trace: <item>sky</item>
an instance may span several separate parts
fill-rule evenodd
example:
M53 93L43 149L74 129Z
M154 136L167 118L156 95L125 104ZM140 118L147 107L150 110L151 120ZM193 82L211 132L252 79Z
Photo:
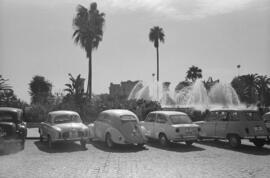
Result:
M210 76L223 82L229 82L238 74L256 73L270 76L270 0L130 0L96 0L99 11L106 13L103 39L98 49L93 52L93 90L94 94L108 93L110 82L117 83L128 80L142 80L149 83L153 80L152 73L156 73L156 52L153 44L149 41L148 36L150 29L154 26L160 26L165 31L165 43L160 45L160 81L169 81L175 84L185 79L187 69L193 65L202 69L203 79L207 79ZM60 92L65 88L64 84L69 83L68 72L75 76L80 74L86 79L88 74L88 60L83 49L74 44L72 37L73 30L72 21L76 13L78 3L88 8L92 0L0 0L0 75L9 80L8 84L13 87L15 93L20 99L30 102L29 89L29 84L33 76L42 75L53 84L53 92ZM238 72L237 68L238 64L242 66Z

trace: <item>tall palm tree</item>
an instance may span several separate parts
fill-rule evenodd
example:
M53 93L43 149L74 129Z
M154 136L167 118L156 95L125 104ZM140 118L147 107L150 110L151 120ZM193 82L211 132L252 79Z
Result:
M92 51L93 49L97 49L99 44L102 40L103 34L103 29L105 21L105 15L104 13L100 13L98 9L97 8L97 3L94 2L90 4L90 9L88 9L81 5L78 5L77 9L77 13L74 19L73 20L73 26L75 30L73 34L74 42L79 45L86 51L86 55L89 60L89 65L87 91L88 96L91 98L92 90Z
M159 45L159 41L163 43L164 43L164 39L165 35L163 29L158 26L154 26L154 27L150 29L149 38L150 41L154 43L154 47L156 48L157 56L157 81L159 81L159 51L158 49Z
M197 78L202 78L202 69L199 68L195 66L192 66L192 68L191 66L187 72L186 80L187 79L191 79L193 83Z

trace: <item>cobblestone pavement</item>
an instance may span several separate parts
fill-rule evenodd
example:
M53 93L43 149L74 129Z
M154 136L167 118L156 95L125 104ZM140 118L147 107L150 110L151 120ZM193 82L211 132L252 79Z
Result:
M208 141L196 143L192 146L187 146L184 144L174 144L169 147L165 148L160 147L157 143L151 142L143 149L136 148L131 146L119 146L112 150L107 149L102 142L92 142L87 145L87 150L81 150L79 143L62 143L56 144L52 150L47 149L46 145L33 138L26 141L25 149L21 151L11 150L9 154L0 154L0 178L46 178L75 178L77 177L82 178L86 177L101 178L148 178L167 177L171 178L200 177L220 177L218 178L227 177L243 178L252 177L269 177L270 173L270 146L259 149L247 142L240 148L236 150L231 149L227 142L215 141Z

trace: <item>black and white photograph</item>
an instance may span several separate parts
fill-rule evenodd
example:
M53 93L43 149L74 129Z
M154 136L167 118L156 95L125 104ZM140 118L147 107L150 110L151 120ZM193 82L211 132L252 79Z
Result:
M35 0L0 0L0 178L236 178L270 178L270 0Z

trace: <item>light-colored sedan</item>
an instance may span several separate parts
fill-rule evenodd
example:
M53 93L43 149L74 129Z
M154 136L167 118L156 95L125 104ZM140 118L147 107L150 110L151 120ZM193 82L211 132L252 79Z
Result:
M92 139L97 140L103 141L106 143L107 147L111 148L116 144L131 144L136 145L141 147L145 144L146 140L142 133L143 132L138 120L137 116L132 112L127 110L113 109L109 110L107 110L100 113L97 120L95 122L88 125L91 134L90 134Z
M48 147L51 148L53 143L55 142L62 141L72 141L70 142L80 141L80 143L83 149L87 148L86 147L86 142L89 138L89 130L87 126L83 124L81 119L78 113L71 111L54 111L49 113L48 112L48 116L45 122L42 122L39 129L40 135L40 141L43 142L45 138L46 139L48 144Z
M198 136L199 126L195 124L194 125L188 115L182 112L172 111L155 111L149 113L144 121L141 122L142 126L146 129L145 135L149 138L156 139L158 139L161 145L165 146L170 142L186 142L187 145L190 145L197 140Z

